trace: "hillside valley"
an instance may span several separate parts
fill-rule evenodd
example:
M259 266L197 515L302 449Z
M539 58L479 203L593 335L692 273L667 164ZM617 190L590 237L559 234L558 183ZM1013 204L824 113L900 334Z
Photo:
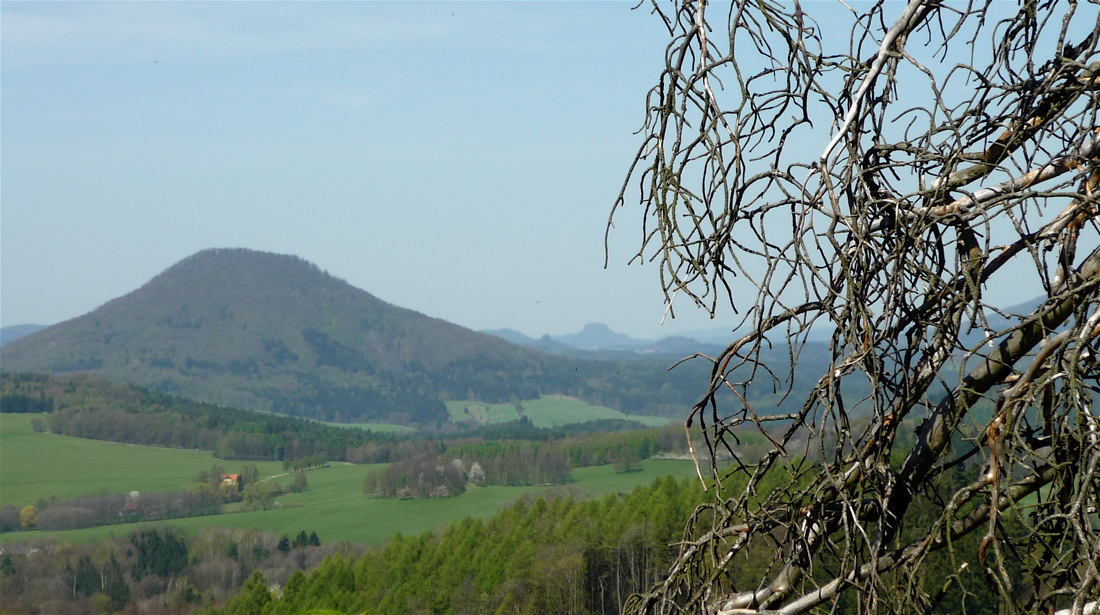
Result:
M568 395L630 413L673 415L690 406L710 371L702 361L666 371L674 359L659 356L647 361L597 360L544 353L390 304L296 257L239 249L213 249L200 252L172 266L141 287L82 316L27 334L3 345L0 356L4 372L58 373L87 372L208 403L342 422L442 423L448 419L444 400L470 400L493 403L535 399L548 394Z
M718 356L722 346L686 337L640 340L619 333L604 324L592 323L576 334L532 338L508 328L477 332L388 303L296 257L239 249L211 249L186 258L132 292L78 318L48 327L33 325L5 327L0 361L3 371L56 374L86 372L207 403L338 422L381 422L403 425L439 425L449 421L447 402L466 401L488 404L514 404L551 395L568 396L626 413L682 418L706 388L711 364L704 357L667 368L688 355ZM748 388L747 399L758 413L791 411L830 362L826 341L810 339L797 357L798 369L793 372L792 396L782 395L791 377L789 358L781 342L762 355L779 379L756 377ZM1026 313L1027 303L1005 313Z

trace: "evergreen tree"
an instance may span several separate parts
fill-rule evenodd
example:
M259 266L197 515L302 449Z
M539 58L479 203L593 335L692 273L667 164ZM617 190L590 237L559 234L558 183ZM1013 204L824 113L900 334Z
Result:
M266 585L266 581L259 570L253 572L250 578L245 582L240 591L226 606L224 615L262 615L266 606L272 601L272 596Z
M113 552L105 569L101 571L102 587L109 600L108 611L113 612L121 610L130 600L130 589L121 567Z
M101 580L99 571L93 563L88 555L83 555L79 560L74 574L73 587L73 597L82 596L90 596L100 591Z

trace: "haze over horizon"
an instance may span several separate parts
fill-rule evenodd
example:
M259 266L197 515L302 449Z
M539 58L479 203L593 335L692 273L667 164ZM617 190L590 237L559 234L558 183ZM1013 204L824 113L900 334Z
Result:
M0 7L2 95L3 209L0 230L0 326L55 323L74 318L139 287L171 265L203 249L240 247L298 256L388 302L476 330L511 328L533 337L579 331L586 323L600 322L635 338L654 339L692 330L735 327L740 318L728 310L715 321L680 297L667 324L657 266L627 266L642 237L638 210L617 215L604 270L604 236L608 215L636 149L648 92L662 67L667 34L660 19L630 2L486 2L224 3L4 2Z

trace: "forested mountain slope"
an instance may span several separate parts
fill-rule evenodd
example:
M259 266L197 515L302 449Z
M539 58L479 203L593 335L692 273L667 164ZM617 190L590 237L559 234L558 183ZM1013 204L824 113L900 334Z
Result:
M705 365L666 372L663 364L623 366L613 363L552 356L390 304L327 273L297 257L237 249L202 250L164 271L140 288L85 315L42 330L5 345L0 353L4 371L55 373L85 371L206 402L330 420L384 420L426 423L446 421L443 399L471 399L491 402L537 398L540 394L563 393L631 412L672 411L690 404L705 376Z

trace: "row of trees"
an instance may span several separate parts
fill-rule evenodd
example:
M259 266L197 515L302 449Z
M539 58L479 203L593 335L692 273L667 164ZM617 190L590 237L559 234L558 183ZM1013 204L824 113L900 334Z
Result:
M364 480L363 489L366 494L378 497L449 497L464 492L467 484L509 486L549 485L566 483L573 467L613 464L621 471L630 471L641 461L660 453L683 453L686 448L682 430L675 427L603 434L591 434L546 441L505 440L501 441L458 441L447 447L421 449L417 454L393 462L386 468L369 473Z
M41 392L36 396L16 393L0 395L0 407L4 413L43 413L52 412L54 408L53 400L48 398Z
M384 469L368 473L363 482L364 493L378 497L418 498L441 497L451 497L465 492L468 474L461 460L455 459L449 461L432 455L423 455L392 463ZM470 474L480 473L480 467L470 469Z
M371 441L385 442L395 437L389 434L337 428L308 420L200 403L129 385L109 381L91 374L44 375L0 373L0 400L10 400L12 404L0 403L0 412L23 411L27 404L19 400L34 400L37 405L46 404L54 409L38 427L57 434L127 443L214 451L222 459L291 460L322 455L330 459L343 460L346 450Z
M322 454L318 454L308 457L304 457L292 459L284 459L283 464L283 469L293 471L305 470L324 467L328 464L328 459L326 455Z
M218 514L221 512L222 499L212 491L190 489L155 493L110 494L86 495L66 500L51 500L40 499L36 504L19 507L12 505L0 507L0 533L23 529L39 529L47 531L61 531L124 523L133 523Z
M448 454L441 456L426 454L395 462L383 469L368 473L364 478L363 489L366 494L378 497L418 498L455 496L465 492L467 484L513 486L565 484L569 475L569 464L561 448L516 442L511 448L505 442L495 455L465 460Z
M234 476L227 474L222 466L214 465L208 470L201 470L192 484L185 490L162 492L118 494L102 493L63 500L40 498L35 504L22 507L11 505L0 507L0 532L33 529L60 531L107 525L153 521L220 514L223 504L238 502L253 510L267 510L278 496L288 491L298 493L308 489L308 481L303 469L295 470L292 483L285 487L271 480L261 480L256 465L246 465Z
M440 433L435 436L405 436L336 427L301 419L197 403L88 375L49 376L0 373L0 390L13 399L43 399L57 407L42 420L35 418L36 429L70 436L138 444L209 450L219 459L282 460L288 470L315 466L319 459L365 463L388 463L423 454L442 454L450 447L474 440L514 439L534 441L561 440L575 434L590 435L593 429L636 429L638 424L615 422L573 426L567 429L538 429L525 417L510 423L486 426L473 431ZM570 452L574 467L611 462L605 451L592 451L595 440L576 438L590 443ZM681 432L674 430L659 435L649 446L654 452L673 450ZM650 456L640 449L639 459Z

